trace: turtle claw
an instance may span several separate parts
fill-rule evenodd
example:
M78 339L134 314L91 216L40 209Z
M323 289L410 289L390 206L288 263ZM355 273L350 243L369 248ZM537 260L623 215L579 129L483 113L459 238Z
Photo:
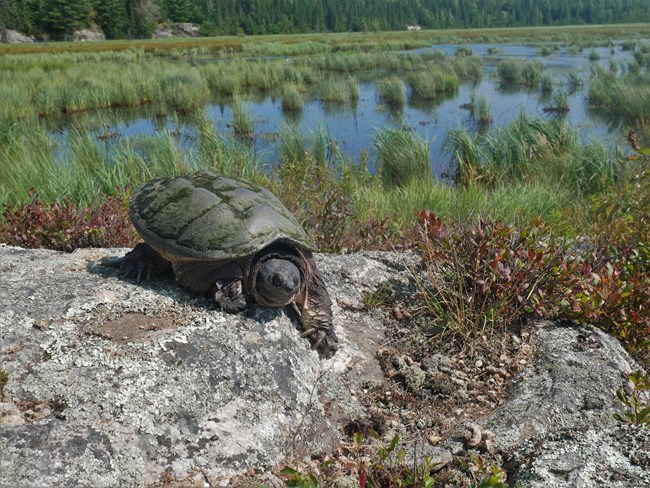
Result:
M131 251L124 256L120 263L119 272L124 278L134 277L137 282L143 281L143 274L145 277L144 281L149 281L152 276L165 273L171 270L171 264L163 258L147 244L140 243Z
M311 348L318 351L321 358L328 359L332 357L336 352L338 350L337 339L333 331L329 330L323 330L312 328L300 335L304 337L306 333L309 332L308 336L312 344Z
M243 292L243 288L241 280L237 279L227 280L216 280L215 285L214 300L221 308L223 310L230 313L235 313L240 312L245 309L248 304L247 301L246 296Z
M300 335L303 338L310 337L310 336L319 331L315 328L311 328L302 332Z

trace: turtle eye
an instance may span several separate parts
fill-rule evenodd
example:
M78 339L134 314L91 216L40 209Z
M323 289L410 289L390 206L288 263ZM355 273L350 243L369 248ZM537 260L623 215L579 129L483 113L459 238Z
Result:
M275 274L272 279L272 283L274 286L278 286L278 287L282 285L283 281L281 277L279 275Z

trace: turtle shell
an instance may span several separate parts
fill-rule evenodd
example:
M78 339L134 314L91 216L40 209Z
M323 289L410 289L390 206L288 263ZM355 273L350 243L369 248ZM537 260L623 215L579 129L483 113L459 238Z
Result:
M144 240L169 261L190 260L219 260L236 259L254 254L271 243L282 240L312 251L316 249L315 243L285 206L269 190L240 179L219 177L208 171L201 171L183 176L154 179L138 188L131 199L130 213L133 224Z

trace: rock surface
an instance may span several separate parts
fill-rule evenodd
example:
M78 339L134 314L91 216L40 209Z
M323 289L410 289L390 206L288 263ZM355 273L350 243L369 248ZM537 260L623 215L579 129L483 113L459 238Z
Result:
M162 475L184 480L196 473L215 481L252 468L271 467L282 461L337 448L339 435L337 424L364 410L349 390L373 376L383 377L373 354L382 339L380 321L364 318L360 312L362 292L375 284L392 279L401 258L382 255L392 268L369 255L318 258L334 299L335 326L343 345L332 360L321 361L284 312L256 307L241 315L222 314L206 299L188 294L171 280L139 284L120 279L114 269L95 264L102 256L123 254L125 250L82 250L71 254L5 247L0 249L0 368L10 376L3 398L6 412L0 431L0 486L140 486L157 481ZM13 405L52 413L22 422ZM341 310L341 303L353 310Z
M511 388L508 402L488 420L487 425L497 435L496 448L505 458L510 482L519 482L525 487L635 487L650 486L650 429L646 427L622 425L613 418L613 413L620 410L622 405L615 395L616 390L627 384L627 377L633 370L638 368L616 340L595 328L545 322L538 326L536 360L533 367L524 371Z
M399 373L390 381L377 360L378 350L386 350L384 331L391 315L382 310L366 311L362 298L387 282L403 298L413 292L409 267L418 262L415 256L404 253L360 253L340 256L318 255L317 260L333 300L334 326L342 344L338 354L323 362L299 334L299 326L285 311L254 307L237 316L220 312L207 299L191 295L169 279L139 284L119 278L114 268L98 264L103 257L123 255L124 249L80 250L71 254L0 246L0 386L3 372L9 376L0 398L0 486L25 487L48 486L136 487L179 480L202 486L223 486L232 476L254 468L259 475L281 463L294 463L318 453L335 451L343 434L343 427L352 419L371 418L378 410L362 394L374 385L393 381L391 388L418 391L423 371L405 356ZM613 392L627 383L625 375L637 368L615 340L593 328L543 322L537 329L538 351L534 360L515 381L508 402L487 418L458 419L461 432L473 421L471 433L479 432L485 448L503 456L510 483L519 481L523 487L606 486L633 488L650 485L650 430L618 425L611 415L621 407ZM472 447L447 432L440 436L422 432L428 439L423 452L445 466ZM442 356L430 360L445 371L449 370ZM396 417L388 419L393 429L404 429ZM411 370L412 381L393 382Z
M152 37L155 38L188 37L199 37L200 25L192 23L163 23L159 24Z
M90 29L82 29L74 32L72 36L72 40L76 42L98 41L102 41L106 39L105 34L98 27L94 27Z
M3 28L0 28L0 42L5 42L11 44L16 44L33 43L34 41L33 37L23 34L17 31Z

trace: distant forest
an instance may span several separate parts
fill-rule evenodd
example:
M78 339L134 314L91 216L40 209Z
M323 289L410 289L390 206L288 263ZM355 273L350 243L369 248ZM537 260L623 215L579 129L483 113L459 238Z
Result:
M145 38L151 36L161 21L200 23L202 35L235 34L267 34L321 32L398 30L415 23L425 28L466 28L643 22L650 21L650 0L0 0L0 26L47 39L64 39L75 30L97 24L109 38Z

